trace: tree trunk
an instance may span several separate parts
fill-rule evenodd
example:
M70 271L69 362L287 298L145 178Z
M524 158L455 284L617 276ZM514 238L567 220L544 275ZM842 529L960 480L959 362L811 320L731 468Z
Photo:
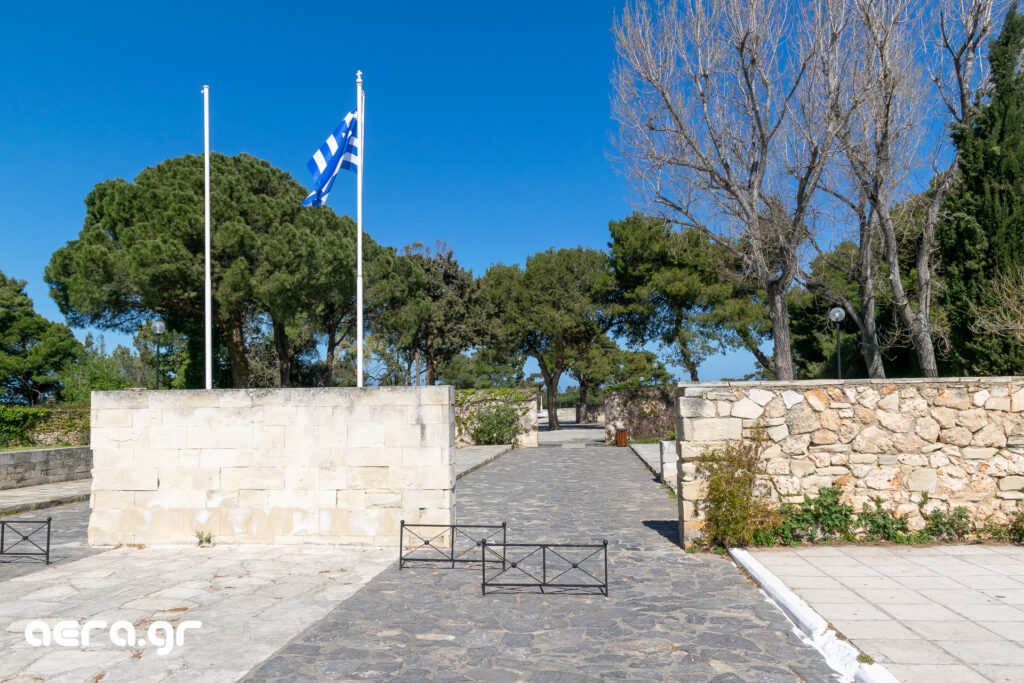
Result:
M324 377L323 381L325 387L330 387L333 383L333 368L337 344L335 336L335 330L328 330L327 337L327 343L325 361Z
M233 314L228 322L228 332L225 337L234 388L246 388L249 380L248 362L245 350L244 333L244 325L241 314Z
M292 351L290 343L288 339L284 323L272 318L273 335L275 348L277 352L279 368L280 387L291 387L290 375L292 356Z
M883 239L883 252L889 271L889 276L893 297L893 303L902 322L909 331L922 372L927 377L937 377L938 375L928 316L930 303L931 275L929 257L930 241L927 236L927 225L924 229L918 251L917 263L918 269L919 306L923 304L926 309L915 312L910 304L902 282L899 260L899 249L891 215L885 210L879 210Z
M555 431L560 429L557 413L557 385L558 377L553 375L553 379L546 382L546 392L548 404L547 410L549 423L548 427L549 431Z
M781 381L793 381L794 373L788 316L787 290L777 282L772 282L767 289L767 293L769 301L769 311L772 328L774 348L774 354L772 362L775 379Z
M576 420L577 424L584 424L586 417L587 405L589 389L589 383L585 378L581 378L579 382L579 399L576 414Z
M416 386L420 386L421 379L421 375L420 352L417 348L415 355L415 370L416 374L415 383Z
M427 386L433 386L435 382L435 362L432 358L428 357L424 359L425 371L425 377L424 384Z

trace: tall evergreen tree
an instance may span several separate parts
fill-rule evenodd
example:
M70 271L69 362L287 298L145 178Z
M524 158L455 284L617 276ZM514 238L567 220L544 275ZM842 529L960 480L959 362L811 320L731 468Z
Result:
M945 270L946 290L944 296L950 324L950 366L954 373L964 375L1007 375L1024 373L1024 344L1011 338L979 333L975 325L978 308L991 305L990 283L996 276L1024 266L1024 78L1019 65L1024 46L1024 17L1013 2L1006 15L1000 35L990 45L991 84L985 101L978 106L970 125L954 131L953 137L960 153L960 183L945 203L949 219L940 227L940 254Z

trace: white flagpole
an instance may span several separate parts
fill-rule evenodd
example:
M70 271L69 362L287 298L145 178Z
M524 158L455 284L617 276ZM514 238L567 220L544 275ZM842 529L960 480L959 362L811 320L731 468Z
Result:
M204 285L205 331L205 386L207 390L212 390L212 305L211 262L211 235L210 182L209 119L209 85L204 85L202 90L204 98L204 167L205 195L204 199L205 237L204 253L205 261Z
M361 71L357 71L356 92L358 150L357 165L357 271L356 294L357 316L357 387L363 387L363 287L362 264L362 199L363 169L365 161L365 134L364 103Z

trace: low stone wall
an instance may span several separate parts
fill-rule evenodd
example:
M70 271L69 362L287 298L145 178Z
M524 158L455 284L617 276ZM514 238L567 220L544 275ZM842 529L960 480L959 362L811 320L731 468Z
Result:
M499 389L485 389L483 390L460 390L456 392L455 416L456 426L456 445L460 447L477 445L472 435L476 415L483 409L496 405L510 405L519 412L521 432L513 446L521 448L526 447L538 447L538 403L535 392L531 390Z
M0 490L87 479L91 476L92 462L92 452L88 446L39 449L0 452Z
M1024 377L995 378L971 378L682 384L683 395L677 400L679 464L678 469L680 523L685 539L697 537L703 524L696 505L703 493L693 462L706 447L745 437L757 422L763 426L770 442L763 455L765 494L779 501L799 501L825 487L839 484L845 491L843 499L860 512L863 503L879 496L898 515L908 517L912 530L925 525L918 506L927 493L926 510L966 506L974 519L1002 522L1024 496Z
M630 439L665 439L668 432L676 430L676 416L675 403L682 390L678 387L645 387L617 388L606 391L604 395L604 404L606 443L614 443L616 429L628 429Z
M452 387L351 388L93 392L92 397L92 445L94 461L89 540L91 544L195 543L196 531L209 532L216 543L355 543L397 546L400 521L447 524L454 518L454 412Z

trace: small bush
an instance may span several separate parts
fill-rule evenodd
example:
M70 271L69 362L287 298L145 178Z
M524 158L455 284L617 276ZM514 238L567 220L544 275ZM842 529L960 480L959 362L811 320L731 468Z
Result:
M788 544L800 542L830 541L840 539L853 540L853 507L840 501L843 491L839 485L820 489L817 497L805 500L798 505L786 504L780 510L781 520L777 530L780 540Z
M1012 543L1019 544L1024 544L1024 511L1019 509L1009 514L1009 523L1006 529L1006 536Z
M864 503L862 511L858 516L858 520L863 528L864 537L868 540L879 540L897 543L907 543L909 527L907 517L897 517L894 512L883 507L883 500L877 496L874 500L874 510L870 507L868 503Z
M522 430L519 411L515 406L504 404L497 404L483 408L476 417L471 433L474 442L481 445L491 445L514 444Z
M719 447L706 449L696 462L697 476L706 482L706 496L700 503L700 508L705 520L705 542L724 547L749 545L755 538L762 539L764 529L774 528L776 512L770 502L755 498L755 484L761 468L758 461L768 439L760 427L756 427L750 439L726 444Z
M0 404L0 446L23 445L28 445L32 444L31 433L32 428L49 414L49 410L44 408Z
M970 518L968 510L962 506L957 506L950 512L938 509L923 515L926 523L923 533L936 540L943 541L960 541L974 531L974 526Z

